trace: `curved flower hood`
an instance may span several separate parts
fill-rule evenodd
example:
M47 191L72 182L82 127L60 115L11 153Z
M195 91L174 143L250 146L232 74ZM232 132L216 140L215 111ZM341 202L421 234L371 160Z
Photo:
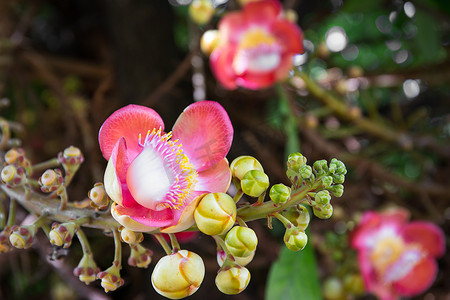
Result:
M430 287L434 281L438 270L435 258L442 256L445 252L445 238L442 230L432 223L420 221L408 222L409 214L404 210L399 209L379 214L375 212L366 212L363 216L361 223L351 235L351 244L358 252L359 265L367 290L373 293L383 300L393 300L403 296L409 297L420 294Z
M210 57L210 63L212 71L220 83L227 89L234 89L238 86L250 89L258 89L267 87L278 81L285 79L293 66L292 55L303 52L303 39L301 29L295 24L283 18L280 2L273 0L265 0L263 1L251 2L245 5L242 11L228 13L221 20L218 27L220 44L215 48Z
M218 103L211 101L201 101L188 106L178 118L171 132L165 133L163 120L153 109L137 105L129 105L114 112L103 124L99 133L99 141L102 154L108 162L104 178L105 190L114 202L111 208L112 215L123 226L132 230L147 232L157 230L169 233L183 231L194 224L193 213L200 195L209 192L225 192L230 184L231 176L226 156L230 148L233 134L233 128L226 112Z

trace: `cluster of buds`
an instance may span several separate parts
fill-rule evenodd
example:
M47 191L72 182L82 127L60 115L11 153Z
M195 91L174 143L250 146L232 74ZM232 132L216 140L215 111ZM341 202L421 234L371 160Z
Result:
M124 284L124 280L120 277L120 272L121 266L119 260L114 260L113 265L104 271L99 272L97 275L97 279L101 279L101 286L104 288L105 292L114 291L118 288Z
M97 279L97 274L98 274L100 270L97 266L91 253L84 253L84 254L77 267L74 269L73 274L78 277L80 278L78 279L88 285Z
M130 244L130 248L131 250L130 255L128 259L128 264L135 267L142 268L147 268L151 262L153 253L152 251L146 248L140 244Z
M95 208L102 209L103 209L107 208L110 202L110 199L107 194L104 187L103 183L96 183L92 189L88 191L88 196L91 201L91 206Z
M9 165L13 165L17 168L23 168L28 176L31 172L31 164L29 160L25 157L25 153L23 149L21 148L12 148L6 152L4 159L5 160L5 164Z
M62 224L54 223L52 225L51 230L49 233L49 238L52 245L58 246L62 246L63 248L67 248L71 245L73 237L78 228L78 225L74 222L67 222Z
M39 179L39 183L42 191L47 193L56 191L62 187L64 182L61 170L59 169L47 169L42 175Z

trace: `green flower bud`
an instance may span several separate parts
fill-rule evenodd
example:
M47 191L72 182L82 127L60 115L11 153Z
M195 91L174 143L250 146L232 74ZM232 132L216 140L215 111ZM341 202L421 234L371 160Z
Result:
M101 209L108 207L110 200L105 190L103 183L96 183L92 189L88 192L88 196L91 201L92 201L91 205L94 207Z
M251 156L240 156L235 159L231 162L230 169L232 173L232 176L240 180L242 180L244 176L248 171L255 170L264 171L262 166L258 160Z
M101 285L104 289L105 292L114 291L118 288L123 285L124 281L121 277L120 274L120 269L121 267L118 261L114 261L113 265L104 271L102 271L97 274L97 278L102 280L101 281Z
M337 184L340 184L344 183L345 179L345 175L339 174L333 174L332 179L333 177L333 182Z
M128 259L128 264L131 266L142 268L147 268L151 262L153 253L152 251L144 247L140 244L130 244L130 248L131 250L130 255Z
M299 171L299 174L301 178L306 179L310 178L312 174L312 169L309 165L305 165L301 167Z
M79 277L79 280L83 282L87 285L96 280L98 274L100 270L97 266L95 262L92 254L87 254L85 253L77 267L74 269L73 274L78 277Z
M250 263L253 259L256 251L253 251L249 256L245 257L234 257L235 261L235 263L239 265L240 266L245 266ZM217 251L217 261L219 266L222 267L223 264L226 259L227 255L223 250L219 250L221 251Z
M319 205L313 206L313 211L315 216L322 219L327 219L331 217L333 213L333 208L331 204L326 204L324 205Z
M335 169L335 174L339 174L344 175L348 172L347 171L345 164L342 161L338 160L335 158L333 158L330 163L330 168L333 164Z
M323 176L321 180L323 187L328 187L332 185L333 183L333 177L331 176Z
M315 162L314 161L313 167L314 171L317 176L321 176L326 174L328 173L328 169L327 162L326 160L319 160Z
M263 172L259 170L251 170L245 174L241 182L241 187L243 192L248 195L254 197L258 197L266 191L269 186L269 179L267 175Z
M205 268L202 258L198 255L192 252L185 250L180 250L173 254L165 256L159 260L154 269L151 278L152 284L156 291L163 296L172 299L180 299L192 295L199 287L203 280L205 272Z
M224 193L210 193L203 196L194 212L194 218L199 230L208 235L220 235L225 233L235 224L237 210L236 209L236 205L233 199L228 195Z
M63 246L63 248L69 248L72 242L72 239L74 235L78 228L78 226L73 222L68 222L62 224L54 223L53 222L51 230L49 234L50 243L53 245L59 246Z
M315 198L316 203L321 205L325 205L330 203L331 197L330 193L326 190L323 190L316 193Z
M234 226L227 234L225 240L226 245L231 254L235 257L247 257L251 255L255 251L258 241L257 237L254 231L250 228L245 227L241 226Z
M287 186L283 184L279 183L281 184L274 184L270 190L269 196L272 201L276 204L282 204L286 202L290 197L291 189Z
M292 153L288 156L287 165L288 169L290 169L297 173L298 173L301 167L306 164L307 160L307 158L300 153L298 152L294 152L296 153Z
M144 238L142 232L136 232L123 227L124 228L120 228L119 230L121 234L121 239L128 244L134 244L142 242Z
M305 206L301 205L296 205L298 206L288 208L288 209L282 212L282 215L288 219L292 224L300 230L304 230L308 227L310 220L310 215L308 210Z
M250 280L250 273L247 268L240 266L234 266L228 269L221 269L217 275L215 279L215 283L217 287L222 293L230 295L234 295L239 293L243 291L247 287Z
M199 25L203 25L209 22L213 16L215 11L211 0L193 0L189 7L189 15L192 20Z
M294 228L287 229L284 236L284 241L288 249L292 251L297 251L301 250L306 246L308 239L308 238L305 232L298 229L298 228L292 227Z
M62 170L56 169L55 170L47 169L39 179L39 183L41 186L41 190L44 192L52 192L57 190L63 183L63 177L61 171Z
M341 300L345 299L344 291L342 283L339 279L335 277L332 277L325 280L323 288L323 294L325 299L328 300Z
M327 189L336 197L341 197L343 194L344 190L344 186L342 184L338 184L330 187Z

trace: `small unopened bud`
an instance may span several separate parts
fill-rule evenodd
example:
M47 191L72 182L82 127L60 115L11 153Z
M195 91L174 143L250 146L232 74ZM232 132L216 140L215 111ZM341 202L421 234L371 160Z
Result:
M266 191L269 186L269 179L267 175L263 172L259 170L251 170L245 174L241 182L241 187L243 192L248 195L254 197L258 197Z
M333 213L333 208L331 204L326 204L324 205L319 205L313 206L313 211L315 216L322 219L327 219L331 217Z
M335 158L333 158L330 163L330 169L333 168L335 174L340 174L344 175L348 172L347 171L345 164L342 161L338 160Z
M286 202L290 197L291 189L287 186L283 184L279 183L281 184L274 184L270 190L269 196L272 201L276 204L282 204Z
M361 275L357 274L348 274L343 278L344 286L345 290L356 296L360 296L364 294L365 290L364 280L363 279Z
M209 22L214 14L215 10L214 8L211 0L193 0L189 7L189 15L192 20L199 25L203 25Z
M96 207L100 209L104 209L104 208L108 207L110 200L105 190L103 183L96 183L92 189L88 191L88 196L89 198L92 202L92 206Z
M232 176L240 180L242 180L245 174L250 171L253 170L258 170L263 172L264 171L262 166L259 161L255 158L251 156L240 156L235 159L234 159L230 165L230 169L232 173Z
M234 226L227 234L225 240L226 245L231 254L235 257L247 257L251 255L255 251L258 241L257 237L255 233L251 228L240 226Z
M253 251L249 256L245 257L234 257L235 263L241 266L245 266L250 263L253 259L256 251ZM217 261L219 266L222 267L222 266L226 259L227 255L223 250L219 250L221 251L217 251Z
M205 268L202 258L198 255L190 251L184 250L180 250L173 254L165 256L159 260L154 269L151 278L152 285L159 294L171 299L180 299L192 295L199 287L203 280L205 273Z
M4 184L8 187L12 187L17 186L25 182L26 178L24 170L22 167L17 167L13 165L7 165L2 169L1 174L1 179Z
M336 300L345 299L344 291L342 283L339 279L335 277L333 277L326 279L324 283L323 290L324 298L327 300Z
M85 253L82 258L77 267L74 269L73 274L78 277L79 277L79 280L83 282L87 285L89 285L89 284L97 279L97 275L100 270L97 266L92 255L93 254L87 254Z
M52 226L50 233L49 232L50 243L57 246L63 246L63 248L67 248L71 245L73 237L78 228L78 224L77 226L74 222L68 222L60 224L56 223L53 223Z
M296 205L298 206L288 208L288 209L283 212L282 211L282 215L288 219L292 224L300 230L304 230L308 227L310 220L310 215L308 210L305 206L301 205Z
M319 176L324 175L328 173L328 169L327 162L326 160L320 160L313 163L313 169L316 175Z
M214 49L218 46L220 42L220 38L219 31L217 30L208 30L203 33L203 34L201 38L200 46L203 53L208 56L212 53Z
M104 289L105 292L114 291L118 288L123 285L124 281L120 276L120 265L118 261L115 261L112 266L105 270L98 273L97 276L98 279L101 279L101 285Z
M299 174L301 178L306 179L310 178L312 174L312 168L308 165L303 165L299 170Z
M324 187L328 187L332 185L333 183L333 177L331 176L324 176L321 178L322 186Z
M131 244L140 243L144 238L142 232L135 232L126 228L121 228L123 229L119 229L121 234L121 239L125 242L131 245Z
M39 179L39 183L41 186L41 190L44 192L52 192L58 190L58 189L63 183L63 177L61 171L62 170L57 169L53 170L51 169L47 169Z
M12 250L13 248L13 247L10 242L10 239L9 239L11 231L11 227L9 226L5 226L5 228L0 233L0 254L2 253L6 253Z
M284 241L288 249L292 251L298 251L302 250L306 246L308 239L308 238L305 232L298 229L298 228L292 227L294 228L287 229L284 236Z
M315 199L316 203L321 205L325 205L330 203L331 197L330 193L326 190L324 190L317 192L315 195Z
M69 146L71 147L66 148L63 152L58 154L58 160L64 165L75 165L79 166L84 160L84 158L82 153L79 148L73 146Z
M13 164L18 166L22 166L22 165L26 159L25 158L25 153L23 149L21 148L11 148L5 155L5 160L6 164Z
M345 179L345 175L341 174L334 174L332 175L333 181L336 184L340 184L344 183Z
M236 209L236 205L233 199L228 195L224 193L210 193L203 196L194 212L194 218L199 230L208 235L220 235L225 233L235 224L237 210Z
M307 160L307 158L300 153L298 152L293 152L295 153L291 153L288 157L287 164L288 169L290 169L297 173L298 173L301 167L306 164Z
M343 194L344 190L344 186L342 184L338 184L330 187L327 189L336 197L341 197Z
M14 225L11 229L11 233L9 237L10 243L15 247L19 249L26 249L30 248L32 244L33 238L36 232L36 226L32 225L26 225L20 226Z
M128 259L128 264L135 267L142 268L147 268L151 262L153 253L152 251L144 247L140 244L132 244L130 245L131 251L130 255Z
M240 266L233 266L233 267L220 270L215 279L215 283L217 287L222 293L230 295L234 295L239 293L243 291L248 285L250 280L250 273L247 268Z

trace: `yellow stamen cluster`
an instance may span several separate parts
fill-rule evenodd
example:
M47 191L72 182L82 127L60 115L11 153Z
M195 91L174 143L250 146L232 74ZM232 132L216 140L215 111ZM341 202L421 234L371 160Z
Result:
M245 33L240 42L239 47L241 49L247 49L264 44L267 45L273 45L276 41L276 39L271 35L264 30L259 28L255 28L250 30L249 30Z

